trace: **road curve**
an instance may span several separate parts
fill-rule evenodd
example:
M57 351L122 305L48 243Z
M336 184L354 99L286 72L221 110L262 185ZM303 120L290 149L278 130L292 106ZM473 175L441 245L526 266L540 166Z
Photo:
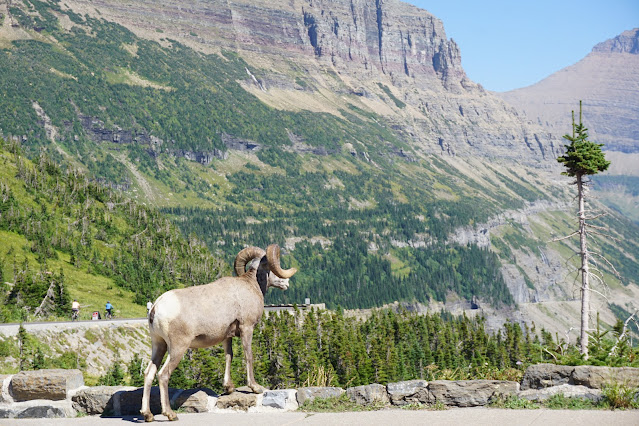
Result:
M639 424L639 410L620 411L588 410L550 410L546 409L528 410L482 408L459 408L440 411L391 409L367 412L323 413L290 412L274 413L217 413L179 414L178 425L199 426L219 425L238 426L270 426L291 425L316 426L337 425L342 426L411 425L464 425L482 426L505 425L528 425L541 426L558 425L601 426L605 425L624 426L635 426ZM70 419L0 419L1 426L59 426L63 425L78 426L119 426L132 423L144 423L142 416L132 416L105 418L90 416ZM157 415L155 424L169 424L165 416Z

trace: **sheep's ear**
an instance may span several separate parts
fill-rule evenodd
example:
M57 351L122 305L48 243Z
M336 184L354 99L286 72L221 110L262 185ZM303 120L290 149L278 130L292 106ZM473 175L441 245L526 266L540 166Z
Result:
M268 271L264 269L258 269L257 271L256 278L261 291L261 292L265 295L268 288Z
M259 259L252 259L247 265L247 270L254 269L258 270L260 268L261 264L261 260Z

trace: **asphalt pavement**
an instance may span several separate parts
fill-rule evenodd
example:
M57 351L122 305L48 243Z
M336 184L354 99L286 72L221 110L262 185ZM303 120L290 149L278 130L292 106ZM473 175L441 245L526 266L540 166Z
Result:
M276 412L268 413L217 413L179 414L179 421L173 425L204 426L212 425L245 426L269 426L292 425L315 426L337 425L341 426L410 425L471 425L475 426L512 425L527 425L548 426L552 425L599 426L639 426L639 410L620 411L588 410L550 410L546 409L528 410L482 408L458 408L439 411L390 409L378 411L335 413ZM58 426L62 425L81 426L125 426L131 424L144 424L142 416L131 416L104 418L92 416L86 416L70 419L0 419L0 426ZM157 414L155 424L168 424L166 417Z

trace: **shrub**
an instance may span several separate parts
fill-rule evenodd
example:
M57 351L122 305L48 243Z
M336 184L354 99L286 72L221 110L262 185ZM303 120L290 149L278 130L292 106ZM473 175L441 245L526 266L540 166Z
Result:
M615 382L604 387L602 391L604 398L604 402L612 409L624 409L639 408L639 388L635 388L628 386L625 384L620 384Z

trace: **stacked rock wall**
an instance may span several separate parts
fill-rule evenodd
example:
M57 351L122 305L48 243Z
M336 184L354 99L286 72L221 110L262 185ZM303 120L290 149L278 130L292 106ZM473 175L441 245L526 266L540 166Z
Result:
M240 388L231 394L219 396L209 389L169 389L169 397L172 408L189 413L239 411L260 412L276 410L283 411L294 411L306 402L318 398L339 397L345 393L351 401L361 405L390 406L399 407L411 404L426 405L440 404L445 406L466 407L483 406L489 404L496 398L512 396L538 401L542 401L558 394L597 401L602 398L602 388L609 384L621 384L631 387L639 387L639 368L579 366L562 366L550 364L541 364L529 367L525 373L522 382L491 380L438 380L434 381L414 380L386 384L373 384L345 389L337 387L304 387L296 389L268 390L261 394L253 394L249 388ZM2 392L0 396L0 418L25 418L74 417L79 413L88 415L119 416L139 414L143 389L129 386L107 386L85 387L80 370L39 370L1 376ZM155 414L161 414L159 389L153 386L151 394L151 411Z

